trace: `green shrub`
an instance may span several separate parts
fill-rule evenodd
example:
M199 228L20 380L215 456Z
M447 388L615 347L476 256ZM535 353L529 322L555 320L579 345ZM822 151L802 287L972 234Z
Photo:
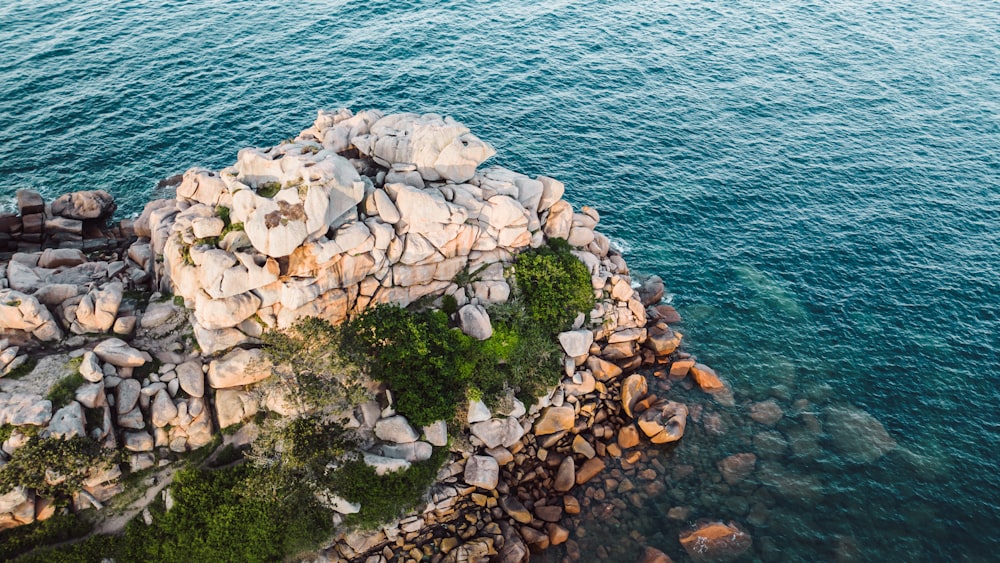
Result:
M441 310L450 317L458 311L458 305L457 298L453 295L447 294L442 297L442 305Z
M440 311L413 312L394 305L381 305L366 311L348 323L343 334L343 349L350 359L366 368L370 376L388 384L395 397L397 410L416 425L427 425L442 419L451 419L479 362L480 356L475 340L456 330L449 328L447 315Z
M334 405L341 406L358 404L368 398L359 367L338 353L342 339L342 329L318 318L306 318L296 322L288 331L266 331L263 336L264 350L275 366L278 384L284 386L291 392L287 394L308 409L316 409Z
M579 313L587 313L592 310L595 302L590 274L585 265L571 253L568 243L561 239L550 239L548 246L526 251L518 255L515 264L516 287L522 297L529 316L543 331L555 333L567 329Z
M119 462L119 454L115 451L102 449L100 444L88 438L78 436L69 439L49 438L45 439L33 438L15 451L8 463L0 468L0 490L6 491L16 486L22 486L35 489L40 495L54 498L72 493L80 488L90 467L106 467ZM50 485L46 478L46 469L66 478L62 482Z
M381 476L376 475L375 470L360 459L353 459L343 464L332 476L331 489L339 495L350 501L361 504L361 512L345 517L345 524L354 525L370 529L389 521L416 507L421 501L423 496L436 479L437 472L448 457L448 448L437 448L429 460L414 463L406 470L387 473Z
M39 546L60 543L84 536L91 531L91 526L85 521L73 514L58 514L46 520L33 523L0 532L0 560L8 561Z
M55 384L53 386L46 395L46 399L50 400L54 411L65 406L74 399L76 390L85 382L84 377L77 372L64 378Z
M26 560L52 562L91 562L109 558L119 561L187 562L194 561L239 561L254 562L279 561L289 555L314 547L332 533L331 518L314 500L304 496L285 499L280 502L267 502L243 495L244 483L253 470L246 464L216 471L187 468L176 473L170 490L176 504L168 513L151 505L154 516L153 525L147 526L138 519L130 521L123 536L94 536L81 543L31 554Z

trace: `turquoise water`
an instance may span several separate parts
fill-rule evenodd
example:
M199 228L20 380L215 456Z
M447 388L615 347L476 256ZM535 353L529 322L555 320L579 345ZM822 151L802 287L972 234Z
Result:
M544 173L566 181L572 202L599 207L604 231L621 244L633 269L662 275L682 315L689 348L735 386L739 405L773 396L790 413L795 399L810 398L820 416L829 405L853 405L878 417L901 447L874 464L852 464L826 448L805 460L788 454L774 463L815 480L819 496L773 499L767 521L747 525L746 507L716 494L693 503L705 481L672 486L700 515L742 521L756 538L752 558L815 561L856 550L862 560L929 561L993 559L1000 544L1000 391L1000 3L982 1L653 1L501 2L187 1L11 1L0 6L0 184L4 201L20 187L52 194L97 187L113 192L127 216L156 194L156 181L195 165L222 167L244 146L274 144L308 126L320 106L439 112L453 115L499 149L495 162L531 174ZM662 518L666 501L650 503L634 529L681 561L674 525ZM737 438L717 445L695 427L675 455L727 455L745 447ZM791 438L797 419L789 415L776 429Z

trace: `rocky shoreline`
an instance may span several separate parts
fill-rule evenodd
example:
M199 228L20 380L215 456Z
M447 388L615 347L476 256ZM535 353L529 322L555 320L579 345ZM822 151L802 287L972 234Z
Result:
M682 440L689 420L719 428L721 418L677 397L679 390L697 390L722 408L736 404L731 389L709 368L681 350L680 315L662 300L665 285L659 277L635 279L621 255L597 229L600 214L589 206L574 212L559 181L543 176L533 178L499 167L478 168L495 151L460 124L437 115L325 112L295 139L267 149L243 149L234 166L218 171L193 169L170 181L177 197L150 202L138 219L106 224L116 208L112 197L101 191L67 193L47 205L36 192L18 191L18 213L1 216L0 327L3 333L0 387L0 426L11 429L2 444L1 465L34 436L68 439L78 435L125 452L127 474L178 463L188 452L210 445L223 429L240 428L225 443L240 445L254 440L258 412L297 415L296 401L263 385L273 370L260 345L266 330L285 330L308 316L339 323L377 304L455 301L457 326L480 341L493 334L487 307L511 296L510 265L519 252L564 238L590 273L597 306L558 337L565 367L561 383L531 406L515 401L493 412L478 399L460 409L458 432L441 421L421 429L395 412L390 391L372 388L369 400L342 414L348 426L365 439L364 461L381 472L398 470L429 458L433 447L450 446L450 453L421 511L373 531L345 531L313 556L316 561L521 561L560 544L569 561L583 560L584 516L610 522L664 492L666 479L681 479L689 468L665 465L659 446ZM693 560L727 560L744 554L754 542L742 523L713 520L694 522L675 540ZM52 517L52 500L20 486L0 496L0 531ZM73 497L73 510L101 509L123 491L123 470L116 465L89 470ZM756 470L756 455L739 452L719 462L721 478L734 487ZM896 446L880 424L847 414L872 428L861 456L874 459ZM770 427L784 416L776 402L752 404L749 418ZM52 388L76 375L83 378L59 404L53 404ZM343 499L330 498L329 507L344 516L360 509ZM670 561L664 553L648 545L641 562ZM597 546L597 558L623 557L613 546ZM670 510L669 519L687 521L687 514Z

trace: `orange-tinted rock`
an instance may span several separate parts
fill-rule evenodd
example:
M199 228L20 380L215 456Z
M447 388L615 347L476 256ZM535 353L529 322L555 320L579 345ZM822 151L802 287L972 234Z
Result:
M587 366L591 371L594 377L600 381L607 381L616 378L622 374L622 369L613 363L595 356L590 356L587 360Z
M576 475L575 462L572 456L567 456L562 461L559 466L553 486L556 491L565 492L570 490L576 484Z
M621 388L621 401L625 414L629 416L633 416L633 408L636 403L647 395L648 391L648 384L644 375L636 373L627 377L623 382Z
M569 532L566 528L550 522L547 527L550 543L553 546L559 545L566 542L569 537Z
M502 497L500 504L503 509L511 518L520 523L525 524L531 522L532 518L531 514L516 497L510 495Z
M690 368L690 374L701 389L707 392L725 390L725 385L712 369L704 364L697 363Z
M549 407L544 410L541 415L535 423L534 432L535 436L542 436L572 429L575 422L575 413L573 407L567 406L562 407Z
M637 422L639 427L648 438L654 443L667 443L679 440L684 434L688 412L687 407L683 404L671 401L664 401L653 406L641 414Z
M718 467L723 478L728 485L734 485L746 479L754 470L756 466L756 456L752 453L741 453L729 456L718 462Z
M694 561L730 561L738 557L752 546L752 539L750 535L738 528L734 522L727 524L720 522L704 522L698 524L694 530L681 532L679 541Z
M600 458L595 457L586 461L576 473L576 481L579 486L587 482L605 469L606 466L604 461Z
M691 368L695 366L696 362L690 359L685 360L680 360L674 361L671 365L669 375L673 378L682 378L688 374Z
M519 530L522 537L532 552L539 552L549 547L550 544L549 535L528 526L521 526Z
M640 439L638 430L635 426L630 424L621 428L618 433L617 444L623 449L631 448L639 445Z
M579 514L581 510L579 502L575 497L567 495L563 498L564 510L566 514L573 515Z
M647 546L644 551L640 556L637 563L673 563L672 559L663 552L655 548Z

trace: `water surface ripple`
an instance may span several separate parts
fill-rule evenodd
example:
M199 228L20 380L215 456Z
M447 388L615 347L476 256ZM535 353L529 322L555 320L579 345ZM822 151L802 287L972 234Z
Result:
M270 145L310 125L317 107L440 112L454 116L498 148L496 163L565 180L571 201L600 208L605 232L625 247L634 270L662 274L684 319L690 348L734 384L742 401L775 397L785 406L809 397L820 415L827 405L853 405L877 416L900 444L900 450L870 465L851 464L831 453L803 461L788 455L778 464L818 478L823 495L817 502L772 501L770 518L754 527L754 558L817 561L855 550L863 560L989 560L999 547L1000 477L997 470L1000 406L1000 4L983 0L791 2L752 0L415 1L7 0L0 9L0 189L7 203L17 188L34 188L50 196L73 190L100 188L115 193L125 214L136 213L155 192L156 181L192 166L225 167L243 145ZM643 511L628 525L677 559L685 558L661 509L686 500L698 516L746 519L745 504L718 496L695 501L700 481L671 484L672 496ZM675 454L721 456L694 431ZM795 427L777 427L791 438Z

